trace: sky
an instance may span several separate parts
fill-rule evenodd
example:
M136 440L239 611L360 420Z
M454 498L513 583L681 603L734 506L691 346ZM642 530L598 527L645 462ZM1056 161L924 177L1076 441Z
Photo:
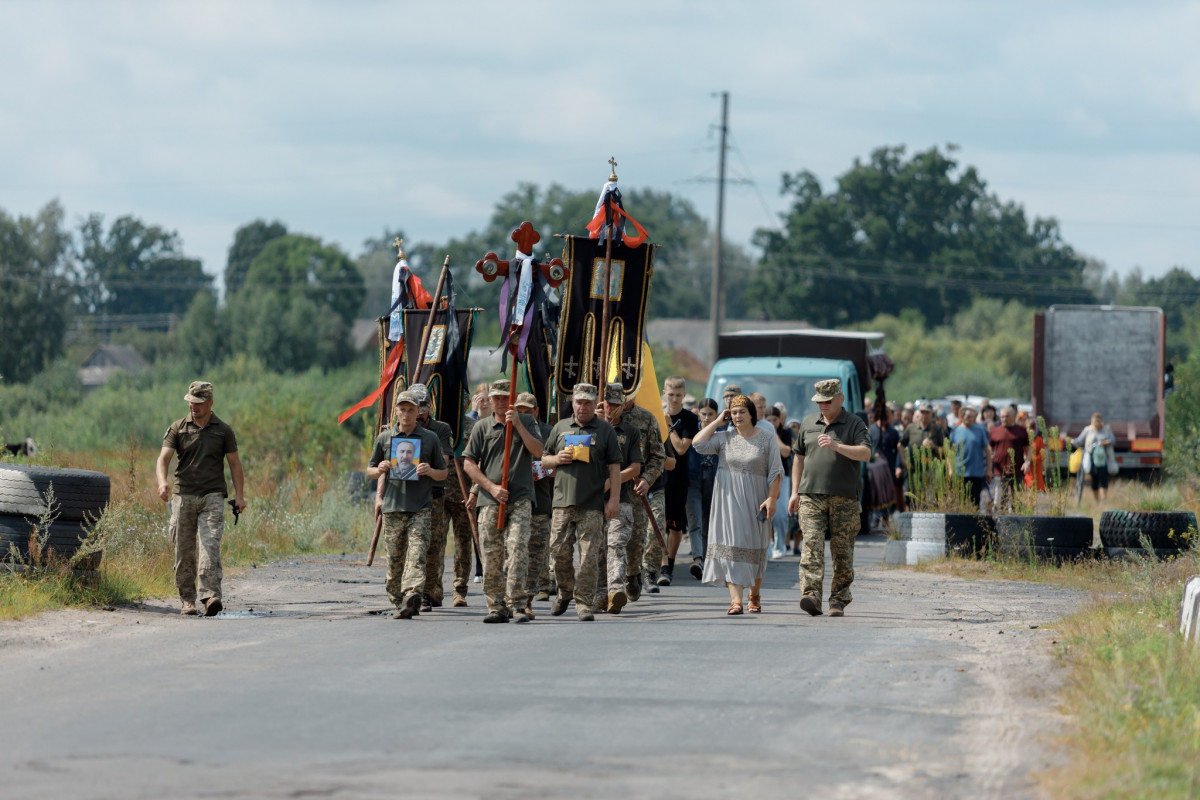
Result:
M779 226L781 174L809 169L828 191L839 175L880 146L905 145L910 152L954 144L960 165L974 165L1000 199L1022 204L1030 216L1055 217L1067 244L1121 276L1138 267L1147 278L1179 266L1200 271L1200 2L705 2L364 2L0 0L0 210L29 216L57 197L73 224L89 214L132 215L179 233L186 252L219 276L236 228L257 218L274 219L359 255L364 240L400 228L410 242L440 242L486 227L495 203L522 182L599 191L615 156L622 188L667 191L687 199L710 221L715 216L720 92L730 93L725 239L749 248L755 229Z

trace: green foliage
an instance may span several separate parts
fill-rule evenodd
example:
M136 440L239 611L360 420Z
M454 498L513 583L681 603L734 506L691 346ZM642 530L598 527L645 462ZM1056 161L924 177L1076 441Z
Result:
M130 314L181 313L187 308L196 292L210 287L213 277L203 272L200 261L182 255L179 235L155 225L148 225L132 216L121 216L104 232L102 214L92 214L80 226L80 254L83 281L79 288L82 308L97 313L122 315Z
M34 217L11 218L0 209L0 340L6 344L0 351L0 381L27 381L62 353L72 293L71 280L67 270L70 236L63 228L64 211L57 202L50 202Z
M207 290L196 294L178 330L178 351L184 362L194 370L203 370L220 362L227 351L227 326L218 309L215 294Z
M254 259L260 254L267 243L288 233L286 226L278 220L270 223L260 219L242 226L235 232L234 239L229 251L224 275L226 296L232 296L241 289Z
M1171 476L1194 488L1200 485L1200 350L1191 354L1186 362L1175 370L1176 388L1168 396L1166 402L1166 431L1164 445L1164 469Z
M919 313L907 309L898 315L883 314L852 327L885 333L886 351L897 366L886 384L888 399L907 400L956 394L976 394L994 397L1028 397L1030 392L1032 325L1033 310L1017 302L983 298L975 300L953 317L950 323L926 329L924 320Z
M908 480L909 490L907 494L910 510L917 512L931 512L962 514L978 514L978 506L971 501L969 485L962 476L961 470L951 469L960 459L958 448L948 442L940 455L932 447L916 447L911 449Z
M935 147L904 160L905 147L884 147L874 151L868 164L857 160L831 193L825 194L812 172L784 173L782 193L793 198L783 231L760 230L755 240L765 251L760 267L746 291L750 304L761 306L769 319L795 319L800 308L806 320L820 326L840 326L900 308L913 308L932 322L946 322L977 295L1013 293L1036 305L1091 298L1083 283L1085 262L1061 241L1056 221L1037 218L1029 222L1019 204L1000 202L972 166L956 174L958 163Z

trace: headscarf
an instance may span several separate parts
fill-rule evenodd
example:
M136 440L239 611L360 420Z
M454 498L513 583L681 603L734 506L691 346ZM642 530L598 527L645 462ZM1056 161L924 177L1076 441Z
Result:
M755 405L745 394L738 394L729 401L729 409L737 407L744 408L748 411L750 418L751 426L757 425L757 410Z

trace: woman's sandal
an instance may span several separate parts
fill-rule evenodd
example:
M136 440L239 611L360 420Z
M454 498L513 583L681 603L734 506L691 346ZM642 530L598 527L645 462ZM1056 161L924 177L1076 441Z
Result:
M750 593L748 599L747 611L751 613L761 613L761 595L753 593Z
M727 615L741 615L743 612L743 605L739 602L732 602L729 608L727 611Z

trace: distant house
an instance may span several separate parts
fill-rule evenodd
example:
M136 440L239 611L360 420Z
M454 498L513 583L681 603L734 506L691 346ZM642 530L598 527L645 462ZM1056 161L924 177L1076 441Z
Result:
M373 319L357 319L352 323L350 335L351 342L355 352L378 352L378 320Z
M79 370L79 376L84 389L92 389L105 384L117 372L136 372L148 368L150 364L133 348L125 345L105 344L98 346Z

